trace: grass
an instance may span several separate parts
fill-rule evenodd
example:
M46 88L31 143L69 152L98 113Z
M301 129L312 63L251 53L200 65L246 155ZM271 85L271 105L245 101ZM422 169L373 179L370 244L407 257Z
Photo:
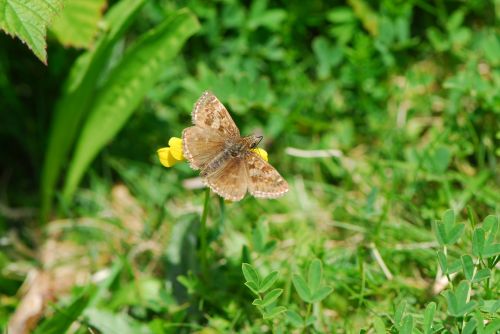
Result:
M119 84L133 101L142 101L115 131L88 169L81 165L70 167L85 170L84 178L71 197L65 190L68 168L74 164L74 142L82 153L95 125L104 124L93 111L111 109L90 98L86 109L61 89L76 58L93 52L65 49L49 39L48 68L38 62L19 42L0 35L0 138L9 144L2 153L0 185L0 329L7 333L7 323L33 327L34 333L435 333L495 333L500 328L497 267L500 254L498 238L500 200L498 166L500 58L498 31L498 1L439 2L359 1L336 2L222 1L154 1L145 2L136 12L119 15L127 28L112 38L97 37L103 56L85 73L87 93L106 95ZM290 192L279 200L260 200L250 197L236 203L227 203L206 190L185 186L198 175L183 162L167 170L159 164L155 151L190 124L190 110L205 89L211 89L228 108L243 134L262 133L270 161L290 183ZM70 154L56 162L61 166L53 197L43 197L41 164L47 157L48 138L54 135L54 115L62 103L77 106L84 123L67 137ZM176 56L149 44L170 15L184 6L183 16L200 21L200 29L186 41ZM151 88L130 92L126 82L113 81L113 72L141 80L133 71L145 72L135 41L173 59L144 81ZM40 208L47 199L53 204L48 219L40 219ZM166 35L180 46L187 33L177 36L171 28ZM105 17L113 28L118 17ZM124 58L135 63L134 68L125 67ZM30 306L39 297L42 301L39 308ZM31 314L37 321L30 326L27 317ZM108 5L117 10L124 1Z

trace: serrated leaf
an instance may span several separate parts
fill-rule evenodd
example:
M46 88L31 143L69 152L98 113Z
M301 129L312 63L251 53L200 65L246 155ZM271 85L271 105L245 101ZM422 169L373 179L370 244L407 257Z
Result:
M101 36L96 44L95 48L84 53L76 60L64 85L62 97L57 101L54 118L51 125L42 173L41 186L41 217L44 222L50 211L56 183L59 179L62 168L68 159L70 149L74 144L77 134L79 134L82 121L87 114L94 99L97 87L96 83L104 71L113 49L116 43L123 35L146 0L124 0L116 4L106 13L105 22L109 29L106 33Z
M283 289L276 289L272 290L264 296L261 306L263 307L267 306L277 300L282 293L283 293Z
M424 313L424 317L423 326L424 334L432 334L433 332L433 325L432 327L435 312L436 310L436 303L432 302L427 305L427 306Z
M200 25L197 19L190 11L184 9L176 12L168 19L142 36L126 53L122 60L110 74L105 86L96 97L92 110L83 127L82 132L77 142L74 156L70 164L63 191L63 199L66 203L72 196L89 165L99 152L119 131L125 124L145 95L158 79L167 62L173 59L181 48L186 40L198 30Z
M62 45L80 48L89 48L92 44L98 32L98 25L106 5L106 0L65 0L64 8L61 14L56 17L50 27L51 31Z
M0 28L9 34L17 37L26 44L43 63L47 64L46 39L46 35L47 27L58 13L62 10L63 0L4 0L0 2Z
M461 257L462 263L462 267L465 277L468 281L472 281L474 275L474 271L475 267L473 261L473 260L469 255L465 255Z
M333 288L326 286L322 286L313 293L311 298L311 302L318 302L324 299L330 294L332 293L333 289Z
M303 277L297 274L293 274L292 280L293 284L299 295L302 300L306 302L311 303L311 293Z
M270 310L268 310L263 313L263 317L265 320L274 318L282 313L286 312L286 307L282 306L279 306L275 307Z
M258 273L255 268L251 265L247 263L243 263L242 266L242 271L245 278L247 282L249 282L254 283L258 288L260 284L260 277Z
M272 272L263 279L260 285L260 287L259 292L262 293L266 291L275 283L278 278L278 273L279 272L276 271Z
M308 287L311 294L314 294L315 292L319 287L321 279L322 273L321 261L318 259L314 259L310 264L308 272Z

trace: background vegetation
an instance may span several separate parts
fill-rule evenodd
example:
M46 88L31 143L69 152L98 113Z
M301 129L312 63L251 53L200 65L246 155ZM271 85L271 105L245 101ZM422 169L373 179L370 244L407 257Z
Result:
M0 33L0 171L0 329L10 333L119 333L400 333L495 333L500 329L498 290L500 176L499 172L500 74L499 1L351 0L347 1L127 0L116 1L36 0L37 11L22 9L15 0L0 0L0 28L17 38ZM249 197L238 203L225 203L212 194L205 202L205 191L188 186L197 173L182 163L169 170L160 165L155 152L189 125L193 102L209 88L226 104L243 133L262 132L270 161L290 183L291 192L279 200L259 200ZM199 232L203 214L207 214L208 233ZM48 30L48 48L44 48L46 26ZM206 240L209 249L199 247Z

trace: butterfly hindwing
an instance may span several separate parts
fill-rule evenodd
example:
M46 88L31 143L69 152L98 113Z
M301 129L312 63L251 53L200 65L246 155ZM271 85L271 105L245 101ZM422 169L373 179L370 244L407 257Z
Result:
M249 151L246 156L245 160L247 172L248 184L248 190L253 196L261 198L276 198L284 195L288 190L288 184L276 169L254 152Z

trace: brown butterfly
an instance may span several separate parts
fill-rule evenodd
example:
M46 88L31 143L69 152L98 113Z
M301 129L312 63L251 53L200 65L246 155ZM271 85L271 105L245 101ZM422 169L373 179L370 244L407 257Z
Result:
M192 112L192 119L194 126L184 129L182 134L183 144L183 153L193 169L199 170L205 184L218 194L227 200L238 201L244 197L247 191L255 197L264 198L276 198L285 194L289 189L287 183L274 167L264 160L256 153L252 151L262 139L262 136L250 135L242 138L239 131L224 105L211 92L204 92L196 103Z

